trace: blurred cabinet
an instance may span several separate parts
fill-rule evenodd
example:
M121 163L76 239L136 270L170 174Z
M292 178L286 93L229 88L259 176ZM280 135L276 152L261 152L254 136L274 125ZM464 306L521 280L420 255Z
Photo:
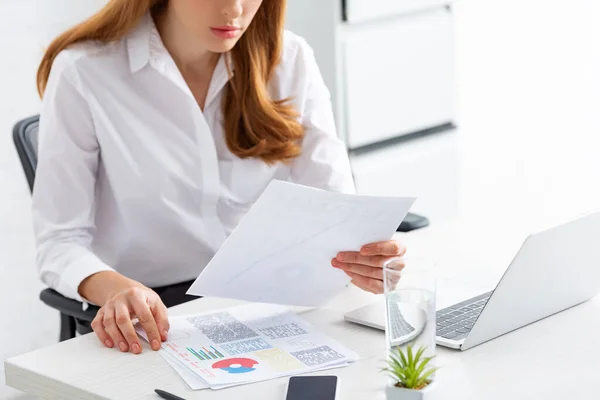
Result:
M353 149L401 136L454 123L454 36L453 15L448 1L434 0L288 0L287 28L305 38L313 48L326 83L330 90L340 137Z
M437 8L444 6L449 2L446 0L346 0L341 2L344 20L350 23L372 20L372 19L399 16L403 14Z

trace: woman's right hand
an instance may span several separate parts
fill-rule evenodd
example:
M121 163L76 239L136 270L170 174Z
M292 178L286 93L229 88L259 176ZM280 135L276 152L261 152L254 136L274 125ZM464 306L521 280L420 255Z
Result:
M167 309L160 298L153 290L141 285L137 285L116 291L110 294L107 300L98 312L91 325L98 338L105 346L112 348L116 346L123 352L130 351L135 354L141 353L142 348L132 320L136 317L147 334L152 350L160 350L162 341L166 341L169 328Z

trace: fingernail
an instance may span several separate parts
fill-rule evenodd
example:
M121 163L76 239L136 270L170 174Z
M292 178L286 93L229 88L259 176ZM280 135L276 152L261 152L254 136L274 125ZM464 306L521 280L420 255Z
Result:
M160 344L158 340L154 339L151 344L153 349L156 350L158 350L160 348Z
M106 347L111 348L113 347L113 343L109 340L108 339L104 342L106 346Z
M163 340L165 340L166 341L168 337L168 331L166 330L164 330L162 334L163 336Z
M128 349L127 344L123 342L120 342L119 345L119 347L122 352L126 352Z
M360 252L360 253L364 255L368 255L370 252L371 254L372 248L368 247L363 247Z
M342 261L346 259L346 255L342 253L341 253L339 254L338 254L337 258L336 256L337 259Z
M139 344L135 343L132 345L132 349L135 354L136 352L136 354L141 352L141 348L140 348Z

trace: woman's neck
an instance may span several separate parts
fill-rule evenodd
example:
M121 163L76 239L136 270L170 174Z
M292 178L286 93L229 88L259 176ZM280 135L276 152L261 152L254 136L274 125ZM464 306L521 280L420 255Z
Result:
M211 52L201 46L176 18L175 14L170 12L168 7L164 12L155 17L155 22L164 45L171 55L179 68L182 72L196 76L200 75L211 76L219 59L219 54Z

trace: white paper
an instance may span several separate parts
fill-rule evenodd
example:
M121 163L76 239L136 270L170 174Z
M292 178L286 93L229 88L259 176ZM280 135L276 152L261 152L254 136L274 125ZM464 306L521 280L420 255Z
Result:
M172 355L163 348L161 347L159 353L163 358L167 362L192 390L202 390L210 388L210 386L196 374L187 367L179 358ZM138 334L149 343L147 335L140 324L135 327ZM235 384L225 385L216 385L212 388L220 389L237 385Z
M205 382L197 375L191 371L183 364L169 354L161 347L159 353L163 358L175 371L185 382L193 390L201 390L209 388L209 385ZM140 323L136 323L135 328L137 334L149 343L148 337L146 333Z
M189 387L193 390L201 390L209 388L208 384L207 384L199 377L193 373L187 368L183 366L171 358L165 351L161 349L160 353L168 364L176 371Z
M161 348L159 353L163 358L192 390L202 390L210 388L210 386L177 359L169 354L168 352ZM311 372L340 368L348 365L350 363L342 363L340 364L335 364L321 368ZM148 342L147 335L141 326L137 326L136 329L139 335ZM239 384L232 384L228 385L214 385L212 389L221 389L237 385ZM278 378L274 376L273 378Z
M415 198L397 198L351 195L331 192L281 181L272 181L186 293L194 295L237 299L255 302L305 306L319 306L330 300L350 282L347 275L331 266L331 260L341 251L357 251L366 244L390 239L414 202Z
M160 353L168 364L175 370L189 387L193 390L202 390L210 388L210 386L186 367L180 363L161 348ZM335 364L307 372L313 372L334 369L347 366L350 363L342 363L340 364ZM215 384L212 388L217 390L239 385L235 383L233 384L229 384L219 385ZM277 378L281 376L274 376L265 380ZM251 380L247 384L253 383ZM240 384L246 384L245 382Z
M213 389L220 389L226 387L343 366L358 359L358 355L331 338L317 331L309 324L282 306L257 304L250 304L229 309L190 316L170 318L169 338L162 346L161 353L192 389L201 389L205 383ZM145 338L145 333L137 326L138 333Z

